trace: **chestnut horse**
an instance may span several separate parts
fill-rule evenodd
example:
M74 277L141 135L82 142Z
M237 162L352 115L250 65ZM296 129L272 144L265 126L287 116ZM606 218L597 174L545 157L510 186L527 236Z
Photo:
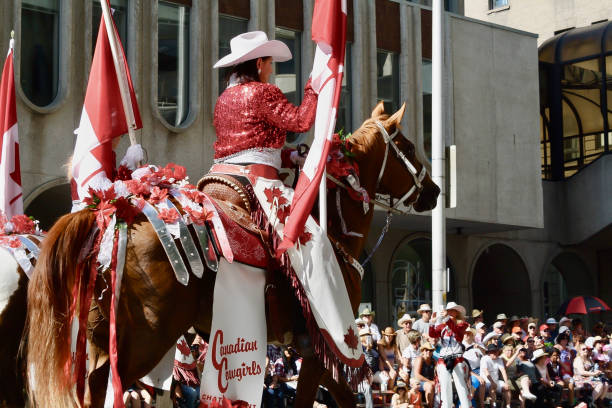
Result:
M117 315L117 337L120 377L125 388L149 372L175 343L177 338L191 326L204 333L209 333L212 319L212 304L215 274L207 269L201 279L191 278L187 287L179 283L151 225L142 216L129 227L126 260ZM70 325L67 318L72 300L72 289L77 271L79 253L95 222L95 213L85 210L61 218L47 234L28 292L28 335L27 356L28 372L33 378L29 392L31 401L39 407L68 407L78 405L73 385L65 369L70 357ZM405 108L388 117L380 103L374 110L371 117L349 138L349 147L360 169L362 185L373 198L377 191L389 194L393 197L403 197L416 182L403 161L390 149L375 122L379 120L389 134L398 129ZM270 330L270 321L283 326L282 333L291 333L304 357L296 401L297 407L311 407L318 384L327 385L340 406L354 406L352 393L343 379L338 385L309 348L307 333L299 306L288 283L282 276L276 276L275 284L282 307L267 318L269 339L283 340L273 336L279 330ZM90 346L88 386L85 405L99 407L103 405L108 375L108 314L110 297L106 282L111 282L107 273L97 279L88 324L88 338ZM362 238L346 238L338 228L338 213L330 205L330 233L340 238L345 253L357 258L362 251L373 215L373 207L364 215L362 203L352 202L349 195L342 191L340 200L348 229L364 234ZM439 190L426 174L421 187L406 199L418 212L434 208ZM338 257L354 311L359 305L361 290L360 276L352 267L348 267L342 255ZM414 146L400 134L392 141L419 173L423 166L416 158ZM85 267L83 273L85 282L89 268Z

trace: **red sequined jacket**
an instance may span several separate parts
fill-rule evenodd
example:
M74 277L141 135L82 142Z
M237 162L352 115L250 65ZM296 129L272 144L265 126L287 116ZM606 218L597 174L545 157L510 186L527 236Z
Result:
M217 139L214 145L215 159L226 157L247 149L282 148L285 142L287 131L297 132L304 132L309 130L314 121L317 103L317 95L312 88L309 81L306 85L302 104L298 106L292 105L278 87L272 84L257 82L249 82L233 86L225 90L218 98L214 113L214 124L216 131Z

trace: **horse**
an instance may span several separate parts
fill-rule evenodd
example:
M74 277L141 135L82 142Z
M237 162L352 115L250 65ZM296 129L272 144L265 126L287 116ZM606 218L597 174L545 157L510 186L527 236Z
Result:
M0 384L0 407L23 407L25 403L23 389L24 391L23 374L24 368L22 355L19 353L22 336L25 327L27 304L27 292L29 277L17 261L14 256L7 248L2 248L0 252L0 331L0 370L3 374ZM24 236L37 246L43 237L31 235ZM34 264L36 260L31 260Z
M187 287L179 283L151 225L141 216L129 228L125 264L117 314L118 369L123 385L128 386L149 372L175 343L177 338L191 326L203 333L209 333L212 319L212 304L215 274L207 269L201 279L191 278ZM34 379L30 381L29 398L32 403L42 407L67 407L79 405L67 367L70 357L70 324L68 319L72 298L72 289L79 269L77 265L81 249L95 223L95 215L90 211L84 210L61 217L47 234L28 291L28 334L27 355L28 373ZM362 185L372 197L379 191L404 200L418 212L434 208L440 190L423 169L423 165L416 157L414 145L398 131L405 107L391 116L384 115L384 107L380 102L370 117L348 140L348 147L360 169ZM267 318L269 339L284 340L293 336L274 336L280 331L271 329L271 321L282 326L282 333L293 334L304 357L296 401L298 407L311 407L318 383L326 384L341 407L354 405L352 392L341 376L336 383L321 361L317 360L307 340L304 319L300 319L300 307L288 282L282 276L275 276L273 284L277 288L279 308ZM107 273L98 274L88 320L89 367L84 405L98 407L104 404L109 367L108 350L108 322L110 298L106 282L111 281ZM363 203L354 204L343 189L340 193L343 213L349 229L363 232L363 237L346 238L337 228L339 214L330 207L330 233L340 238L336 246L340 254L338 258L354 312L358 308L361 292L361 279L348 260L357 258L363 249L373 214L373 207L364 216ZM405 160L424 177L418 179L408 169ZM84 267L82 281L86 282L89 268ZM394 144L398 153L389 153L389 144ZM389 132L399 136L389 141ZM406 185L397 181L406 180Z

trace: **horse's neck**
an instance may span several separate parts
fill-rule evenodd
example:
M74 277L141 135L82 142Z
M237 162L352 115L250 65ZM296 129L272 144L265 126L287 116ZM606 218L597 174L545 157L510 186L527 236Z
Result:
M341 215L345 222L346 226L346 231L360 234L360 236L348 235L344 233L338 212L338 207L336 203L336 189L333 189L328 195L328 205L331 223L330 228L332 235L338 239L348 253L358 260L366 243L374 213L374 205L372 201L369 205L369 209L365 214L363 202L354 200L344 189L337 187L340 191L340 203ZM360 181L361 185L367 192L371 200L375 198L377 179L379 172L379 166L376 165L377 160L373 160L370 156L370 160L356 160L360 171Z

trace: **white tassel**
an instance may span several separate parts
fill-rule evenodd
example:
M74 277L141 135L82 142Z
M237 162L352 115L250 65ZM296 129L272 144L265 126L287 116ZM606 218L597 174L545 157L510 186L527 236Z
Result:
M136 169L144 159L144 150L140 144L132 145L128 148L124 157L121 161L120 164L125 166L132 170Z

